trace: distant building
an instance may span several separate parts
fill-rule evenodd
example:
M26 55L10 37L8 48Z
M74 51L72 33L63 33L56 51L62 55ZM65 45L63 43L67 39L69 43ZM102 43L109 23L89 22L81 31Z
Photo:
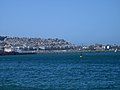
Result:
M95 44L95 45L94 49L97 50L104 50L103 45L101 44Z
M107 46L107 49L110 49L110 46Z
M2 42L0 42L0 53L4 52L4 43Z
M40 46L39 49L44 50L45 50L45 47L44 46Z
M95 50L95 46L94 45L90 45L89 48L89 50Z
M15 47L14 46L14 51L17 52L21 52L21 50L19 46Z
M3 46L0 46L0 52L3 52L4 50Z
M4 52L13 52L14 50L12 46L10 45L5 45L4 48Z
M105 50L106 46L105 48L105 45L102 45L102 49Z
M110 46L108 45L106 45L106 50L109 50L110 48Z
M88 50L89 48L89 46L83 46L82 49L84 50Z

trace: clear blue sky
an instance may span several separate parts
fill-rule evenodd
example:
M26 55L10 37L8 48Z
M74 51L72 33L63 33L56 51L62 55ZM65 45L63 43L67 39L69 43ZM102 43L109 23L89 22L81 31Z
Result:
M112 44L117 43L115 44L120 44L120 0L0 0L0 35L16 36L27 37L32 37L53 38L62 38L70 41L77 44L86 44L101 43L105 44L106 43Z

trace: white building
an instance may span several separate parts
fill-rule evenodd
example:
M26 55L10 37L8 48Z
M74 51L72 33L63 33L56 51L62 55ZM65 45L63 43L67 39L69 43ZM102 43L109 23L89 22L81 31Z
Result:
M43 46L38 47L43 50L45 50L45 47Z
M108 49L110 49L110 46L105 47Z
M9 45L5 45L4 48L4 52L10 52L14 51L13 47Z

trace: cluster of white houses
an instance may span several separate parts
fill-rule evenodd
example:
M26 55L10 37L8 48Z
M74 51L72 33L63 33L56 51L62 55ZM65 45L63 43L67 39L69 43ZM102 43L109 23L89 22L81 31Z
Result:
M33 49L35 50L31 50L27 49L29 50L24 50L19 47L20 46L14 47L13 46L6 44L8 45L2 46L0 46L0 52L9 52L7 53L12 52L16 52L29 51L34 52L32 51L37 51L37 50L34 46ZM42 50L45 50L45 47L38 47ZM30 46L26 47L29 48L29 47Z
M92 51L95 50L93 51L97 50L95 51L99 50L97 51L112 50L120 50L120 46L118 45L105 45L99 44L84 46L75 45L68 42L62 39L49 39L33 38L25 38L13 37L15 38L7 37L1 37L0 35L0 53L5 52L36 52L48 50L88 50Z
M38 48L34 47L33 46L32 51L28 45L27 50L25 48L27 47L25 47L21 49L22 48L18 46L14 47L9 44L5 44L7 45L2 46L4 45L0 45L0 52L9 52L7 53L12 52L26 52L24 51L29 52L27 51L32 52L36 51L35 52L42 50L45 50L45 48L46 47L42 46ZM75 50L88 50L92 51L95 50L93 51L97 50L101 51L108 50L112 50L113 51L117 49L118 50L120 50L120 45L119 47L115 46L107 45L92 45L88 46L85 46L79 47Z
M4 37L0 36L0 52L24 52L22 51L26 52L24 51L30 52L37 51L35 52L42 50L56 50L69 49L74 47L72 44L62 39L58 39L58 38L53 39L49 38L50 39L35 38L28 38L22 37L24 38L14 37Z

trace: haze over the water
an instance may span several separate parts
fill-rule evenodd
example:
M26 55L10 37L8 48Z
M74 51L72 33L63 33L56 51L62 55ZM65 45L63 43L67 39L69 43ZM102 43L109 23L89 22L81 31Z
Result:
M0 35L16 36L25 37L32 37L53 38L62 38L70 41L77 44L88 44L99 43L120 44L120 0L0 0Z

